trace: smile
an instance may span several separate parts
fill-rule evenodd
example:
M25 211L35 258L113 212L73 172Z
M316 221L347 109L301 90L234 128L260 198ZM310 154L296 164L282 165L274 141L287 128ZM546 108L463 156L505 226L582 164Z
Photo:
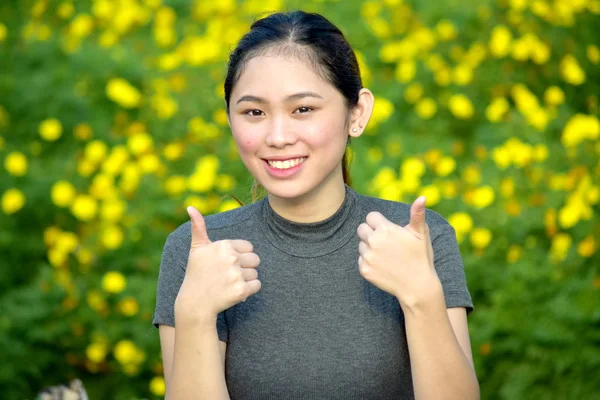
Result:
M281 169L283 170L287 169L292 168L302 163L306 160L306 157L301 157L303 158L299 158L282 161L278 160L277 161L271 160L266 160L269 165L270 166L277 169Z

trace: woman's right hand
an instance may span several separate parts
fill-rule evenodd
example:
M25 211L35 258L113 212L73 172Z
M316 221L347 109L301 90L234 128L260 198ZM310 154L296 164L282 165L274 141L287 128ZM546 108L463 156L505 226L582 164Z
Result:
M223 240L211 242L208 236L204 220L200 212L191 206L186 209L191 219L191 245L185 277L175 302L175 310L176 320L182 322L195 322L208 319L216 319L218 313L246 300L250 296L258 292L261 288L261 282L257 279L258 273L256 269L260 263L260 259L253 251L253 245L247 240Z

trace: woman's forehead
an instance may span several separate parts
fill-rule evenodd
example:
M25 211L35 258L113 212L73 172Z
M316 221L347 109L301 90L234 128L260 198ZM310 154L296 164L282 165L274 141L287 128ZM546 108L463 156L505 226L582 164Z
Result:
M254 56L244 63L243 68L233 90L233 96L258 95L271 97L274 101L284 99L301 92L312 92L324 98L330 98L336 90L311 64L309 60L282 54L266 54Z

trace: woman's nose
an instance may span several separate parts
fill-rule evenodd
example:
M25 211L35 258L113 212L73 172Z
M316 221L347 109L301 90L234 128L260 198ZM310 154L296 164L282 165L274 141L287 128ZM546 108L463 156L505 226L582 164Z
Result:
M268 132L266 138L266 144L270 146L278 148L282 148L288 145L294 144L297 140L297 136L293 128L293 124L292 124L283 117L279 117L275 118L272 118L270 125L269 123Z

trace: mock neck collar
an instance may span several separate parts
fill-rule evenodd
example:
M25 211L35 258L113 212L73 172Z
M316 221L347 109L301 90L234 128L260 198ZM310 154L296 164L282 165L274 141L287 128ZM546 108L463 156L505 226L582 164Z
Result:
M261 229L269 242L281 251L293 256L308 258L321 256L335 251L347 243L356 234L356 230L361 222L358 198L357 193L346 184L344 200L336 212L326 219L321 221L306 223L295 222L282 217L273 210L267 198L263 199L259 209Z

